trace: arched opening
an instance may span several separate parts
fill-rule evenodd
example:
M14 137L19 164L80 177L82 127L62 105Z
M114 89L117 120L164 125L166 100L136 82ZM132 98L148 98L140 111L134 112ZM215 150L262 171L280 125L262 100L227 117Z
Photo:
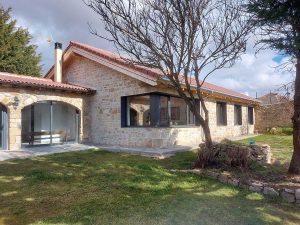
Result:
M41 101L28 106L22 109L22 145L26 147L27 146L39 145L60 144L71 142L78 142L79 138L79 134L80 116L79 110L72 106L68 104L62 102L52 101Z
M8 147L8 128L8 121L7 108L4 106L0 104L0 150L6 150Z

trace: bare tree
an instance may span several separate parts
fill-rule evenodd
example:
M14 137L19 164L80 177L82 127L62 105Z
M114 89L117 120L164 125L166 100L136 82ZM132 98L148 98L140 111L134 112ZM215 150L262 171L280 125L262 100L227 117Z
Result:
M171 85L184 100L193 114L204 130L206 147L211 148L212 140L209 125L209 113L204 101L204 97L201 91L201 87L208 76L217 70L232 66L246 48L246 44L251 27L248 22L247 15L243 13L242 6L235 0L111 0L84 0L85 3L97 13L105 24L105 29L110 33L111 37L105 37L98 33L96 29L92 29L92 33L113 42L119 50L123 51L130 56L130 62L160 70L163 76L168 79ZM200 113L200 106L205 114Z

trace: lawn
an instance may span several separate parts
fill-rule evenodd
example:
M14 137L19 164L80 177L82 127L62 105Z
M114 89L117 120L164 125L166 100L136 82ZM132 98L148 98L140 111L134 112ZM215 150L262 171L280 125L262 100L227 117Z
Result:
M195 157L195 153L182 153L170 158L162 160L148 158L117 153L112 153L99 150L91 150L87 151L58 154L30 159L6 161L0 162L0 224L11 225L23 224L50 225L129 224L135 225L151 224L215 224L240 224L258 225L265 224L300 224L300 207L285 203L278 199L274 199L225 185L210 179L188 174L172 173L167 169L187 167Z
M267 144L271 146L272 151L274 158L283 164L285 163L289 163L291 159L293 150L293 144L292 139L293 139L292 135L280 135L265 134L252 138L250 138L239 141L241 143L248 144L250 140L254 140L259 144Z

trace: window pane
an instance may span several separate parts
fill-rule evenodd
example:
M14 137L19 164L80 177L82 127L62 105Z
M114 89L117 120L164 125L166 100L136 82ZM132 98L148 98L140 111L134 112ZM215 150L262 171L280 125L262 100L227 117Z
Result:
M253 123L254 125L254 114L253 107L248 107L248 123L252 125Z
M188 107L187 106L188 113L189 111L188 115L189 119L188 117L188 124L195 124L195 119L194 114L190 111Z
M53 106L52 111L53 109L52 128L52 143L61 143L71 141L76 141L78 132L78 125L76 109L73 107L66 104L57 102L53 102Z
M130 126L150 126L150 96L148 95L144 95L146 96L136 96L130 97L128 98L129 104L129 106Z
M168 100L169 98L165 96L160 96L160 126L169 126L169 113Z
M217 121L217 125L227 125L227 110L226 103L221 102L217 102L216 107Z
M187 125L187 107L185 102L183 99L174 97L172 97L170 98L171 112L171 125Z
M234 105L234 121L235 125L242 125L242 109L240 105Z
M34 143L32 144L49 144L51 143L50 126L51 128L50 115L50 110L51 106L49 101L44 103L37 103L35 104L33 109L34 109L33 117L34 121L34 130L33 128L34 133L31 135L34 135Z

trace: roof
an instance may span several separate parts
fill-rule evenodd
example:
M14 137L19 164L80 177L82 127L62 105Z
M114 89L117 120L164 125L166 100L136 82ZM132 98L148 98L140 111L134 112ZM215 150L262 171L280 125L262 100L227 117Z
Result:
M281 95L277 93L271 93L273 92L266 94L258 98L262 103L263 104L265 105L276 104L289 101L291 100L286 96Z
M38 87L40 88L60 90L73 92L84 93L91 93L95 91L92 89L70 84L55 82L50 79L45 78L33 77L29 76L10 73L4 72L0 72L0 84L4 84L17 86L24 87L34 87L34 88Z
M141 66L131 63L123 58L122 58L117 54L98 48L85 44L73 41L72 40L67 48L64 52L64 54L74 47L88 52L92 54L113 62L118 64L122 66L142 73L150 79L153 80L157 80L162 77L162 73L160 70L147 67ZM256 99L241 93L212 84L208 82L204 82L201 88L204 90L206 90L218 93L235 97L242 99L247 100L258 102L258 100ZM54 65L51 68L45 76L45 77L49 78L53 78L53 71ZM195 79L191 79L191 83L196 85Z

